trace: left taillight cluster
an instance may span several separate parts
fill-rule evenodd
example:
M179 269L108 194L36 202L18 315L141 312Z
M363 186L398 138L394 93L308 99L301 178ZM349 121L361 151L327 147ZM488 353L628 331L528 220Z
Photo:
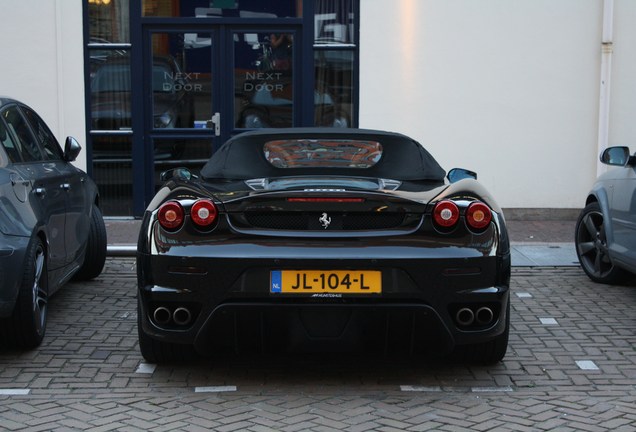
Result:
M201 229L210 229L216 220L218 215L218 211L214 203L208 199L199 199L189 206L189 213L190 219L195 226ZM177 230L183 226L186 216L186 210L180 202L176 201L168 201L160 206L158 210L157 216L159 224L165 229L171 231Z
M433 210L433 220L437 227L445 230L449 230L455 227L459 221L461 216L460 208L456 202L451 200L444 200L437 203ZM472 201L466 208L464 215L467 226L472 229L477 231L485 229L490 223L492 219L492 211L487 205L480 201Z

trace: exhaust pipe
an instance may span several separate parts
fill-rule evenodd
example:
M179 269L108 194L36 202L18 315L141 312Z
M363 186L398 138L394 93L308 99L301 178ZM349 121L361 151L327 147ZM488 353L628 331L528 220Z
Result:
M493 311L488 307L482 307L477 310L477 311L475 315L476 322L481 325L484 325L488 324L493 320L494 316Z
M162 307L157 307L154 312L153 315L154 320L157 324L164 325L169 323L171 318L171 314L170 310L165 307L161 306Z
M183 307L179 307L174 311L173 315L173 319L175 323L175 324L183 326L189 324L191 321L192 316L190 311L187 308Z
M458 310L456 314L455 318L458 324L462 326L468 326L472 324L474 322L475 316L472 310L468 308L465 307Z

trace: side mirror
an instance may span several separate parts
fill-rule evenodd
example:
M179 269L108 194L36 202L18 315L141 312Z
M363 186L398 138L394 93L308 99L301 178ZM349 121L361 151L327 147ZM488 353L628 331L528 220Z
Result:
M163 182L173 179L184 181L192 180L193 176L192 173L187 168L179 167L181 168L176 168L165 171L160 174L160 180Z
M81 150L81 146L75 138L70 136L66 138L64 150L64 161L71 162L75 161Z
M605 164L613 166L625 166L632 161L630 161L630 155L629 148L624 146L616 146L612 147L609 147L602 152L600 156L600 161Z
M453 168L448 172L447 177L450 182L453 183L463 179L467 179L467 178L477 180L477 173L466 169L460 168Z

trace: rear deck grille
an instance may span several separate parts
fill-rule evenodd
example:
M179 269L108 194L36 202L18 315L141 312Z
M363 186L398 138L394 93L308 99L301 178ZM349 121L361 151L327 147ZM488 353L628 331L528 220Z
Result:
M309 230L342 230L346 231L392 229L400 226L404 223L405 217L405 213L330 213L326 216L330 221L329 225L325 228L320 221L322 213L299 213L289 212L271 213L249 212L245 214L245 219L250 226L254 228L277 230L308 231Z

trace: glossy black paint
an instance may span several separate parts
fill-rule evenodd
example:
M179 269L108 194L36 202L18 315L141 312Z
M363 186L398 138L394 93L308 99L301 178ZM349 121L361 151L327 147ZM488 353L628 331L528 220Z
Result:
M28 250L38 239L42 242L45 255L45 274L42 284L46 288L42 299L43 303L84 265L87 246L91 229L92 217L99 200L96 186L86 173L72 165L81 148L75 139L68 137L63 151L46 125L32 109L16 100L0 97L0 139L2 143L0 147L0 319L15 316L15 311L28 262ZM25 127L16 131L9 119L19 119ZM105 244L93 246L105 250ZM29 145L31 150L17 147Z
M247 186L248 181L232 179L203 179L174 171L148 208L142 222L137 255L140 344L142 353L151 362L176 359L190 346L200 353L267 351L271 349L346 350L361 347L384 353L434 353L445 355L467 348L467 360L494 362L505 356L509 326L509 295L510 257L509 240L502 211L484 187L472 177L456 181L440 180L405 181L398 189L346 189L343 177L333 180L339 187L256 190ZM270 271L287 269L317 270L381 270L383 291L381 295L282 295L269 292ZM201 196L214 200L220 215L212 230L198 230L188 219L178 231L165 230L157 222L157 210L165 201L179 200L186 208ZM398 224L382 228L358 229L320 229L310 223L324 213L344 219L358 215L373 217L380 213L402 216ZM458 225L450 230L439 228L431 221L434 204L443 199L454 199L462 214ZM344 134L354 138L376 134L377 140L409 139L377 131L315 129L302 131L301 135L314 139L327 139ZM465 221L466 207L476 199L489 205L494 218L484 230L470 229ZM455 318L460 309L467 307L475 311L486 306L495 317L483 325L461 326ZM360 198L362 202L289 202L288 197ZM307 216L308 228L290 229L276 226L276 222L300 215ZM298 137L297 129L256 133L262 140ZM179 325L169 318L184 307L192 314L187 324ZM267 226L255 226L254 215L271 215ZM308 172L307 185L321 176ZM245 134L246 143L254 139L255 134ZM416 179L413 173L395 174Z

